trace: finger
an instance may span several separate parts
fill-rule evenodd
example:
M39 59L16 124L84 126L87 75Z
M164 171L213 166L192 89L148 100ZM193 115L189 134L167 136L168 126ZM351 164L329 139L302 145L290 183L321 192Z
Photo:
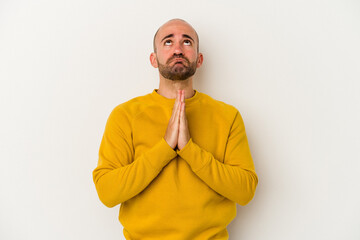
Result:
M180 98L181 98L180 94L181 94L180 90L177 90L177 92L174 104L171 118L175 118L175 116L178 111L180 107Z
M181 104L180 121L179 130L178 141L177 145L179 150L181 150L188 142L190 138L190 134L189 131L188 126L185 109L185 102L182 102Z
M177 90L175 102L179 102L181 97L181 91L179 90Z
M178 107L180 108L181 107L182 97L182 90L178 90Z
M182 103L180 100L177 106L177 109L175 113L174 120L179 122L177 123L181 122L180 121L181 107Z
M180 121L183 120L183 114L184 116L183 110L184 106L183 108L184 103L182 102L181 101L180 114Z
M180 121L183 123L187 122L186 121L186 117L185 106L185 102L181 102L180 117Z
M180 114L179 118L181 119L183 114L183 107L185 106L183 106L185 103L184 90L180 90L181 95L180 96Z

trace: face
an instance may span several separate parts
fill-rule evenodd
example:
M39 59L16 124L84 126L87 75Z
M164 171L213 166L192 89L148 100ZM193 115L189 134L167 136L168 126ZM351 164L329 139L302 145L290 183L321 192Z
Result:
M159 30L155 39L155 45L156 49L155 53L152 53L150 57L151 63L154 67L158 67L160 73L164 78L172 80L186 80L195 74L197 68L201 66L203 59L202 53L198 53L198 42L196 32L190 25L185 22L177 20L173 20L163 25Z

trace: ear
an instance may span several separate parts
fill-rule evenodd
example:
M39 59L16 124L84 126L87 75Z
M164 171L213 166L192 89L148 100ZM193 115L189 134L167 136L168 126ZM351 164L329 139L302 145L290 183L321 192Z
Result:
M151 65L155 68L159 67L158 66L156 58L156 53L151 53L150 58Z
M202 65L203 61L203 54L201 53L198 54L197 63L197 68L198 68Z

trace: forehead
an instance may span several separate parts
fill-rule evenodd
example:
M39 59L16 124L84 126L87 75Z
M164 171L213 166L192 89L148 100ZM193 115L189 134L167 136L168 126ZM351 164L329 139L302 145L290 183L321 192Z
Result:
M175 36L179 35L180 36L184 35L184 34L188 35L194 39L197 39L196 33L194 29L188 24L186 22L180 21L173 21L166 23L160 27L156 37L156 42L158 42L166 36L172 34Z

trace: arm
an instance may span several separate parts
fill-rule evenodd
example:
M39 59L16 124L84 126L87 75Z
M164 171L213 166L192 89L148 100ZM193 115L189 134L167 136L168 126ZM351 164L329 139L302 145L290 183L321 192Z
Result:
M176 152L167 144L163 138L150 150L134 160L134 151L131 136L131 125L129 119L124 112L119 109L114 109L108 119L100 147L99 154L99 159L97 168L93 172L93 178L100 200L108 207L113 207L135 196L148 186L151 181L156 177L167 163L176 156Z
M200 147L190 139L185 146L177 153L185 160L186 160L194 172L200 178L212 189L223 196L241 205L245 205L253 198L258 181L254 166L250 152L243 122L239 112L237 112L232 126L229 135L225 153L224 163L221 162L215 159L213 155Z

